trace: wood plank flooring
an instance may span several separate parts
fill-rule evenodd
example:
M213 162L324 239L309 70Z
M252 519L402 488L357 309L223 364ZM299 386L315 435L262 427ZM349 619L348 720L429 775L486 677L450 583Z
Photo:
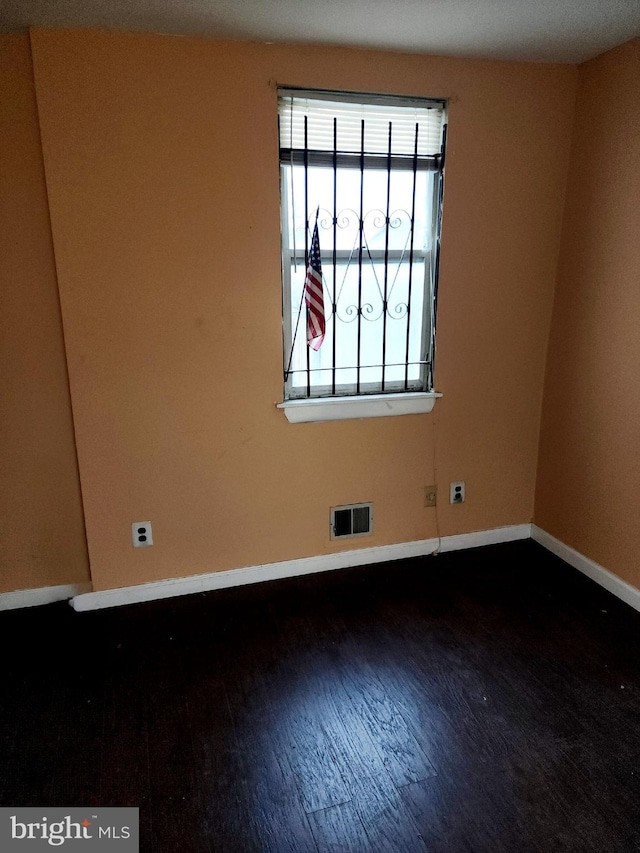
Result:
M531 852L630 853L640 849L640 615L529 541L88 613L77 614L65 603L0 614L2 689L0 705L0 805L139 805L142 853L426 853L527 853Z

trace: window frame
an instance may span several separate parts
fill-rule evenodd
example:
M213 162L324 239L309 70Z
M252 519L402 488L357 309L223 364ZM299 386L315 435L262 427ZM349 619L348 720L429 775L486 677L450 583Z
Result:
M306 149L283 148L280 137L280 176L284 383L284 402L279 404L290 421L335 419L430 411L439 395L433 389L433 370L435 350L435 331L447 120L445 99L409 98L302 89L278 88L279 116L281 99L289 96L314 98L333 102L343 100L353 104L432 107L436 104L442 115L440 153L419 159L416 128L416 145L410 168L406 157L391 153L372 155L361 149L360 153L319 152ZM425 245L415 246L414 227L416 212L414 207L410 219L411 248L406 258L406 250L388 249L366 249L369 262L383 261L386 269L393 261L408 265L410 281L415 270L422 268L419 332L419 361L404 358L405 380L385 379L386 370L399 364L387 360L380 366L382 381L359 382L360 370L374 369L367 363L346 368L333 363L327 368L310 368L307 358L307 386L294 385L292 366L295 326L293 321L291 268L293 260L306 271L311 227L305 192L305 220L307 224L304 246L289 246L289 180L293 180L293 166L304 164L306 178L309 167L331 165L336 176L343 168L359 168L362 182L367 172L384 169L389 187L393 170L392 160L402 169L412 168L414 203L418 170L434 172L433 187L425 189L427 206L431 203L429 228L424 231ZM351 262L353 251L328 249L321 246L322 259L337 271L345 261ZM310 384L310 372L321 369L332 372L332 383ZM336 370L358 370L358 383L336 382ZM418 378L409 379L409 366L420 363ZM297 335L303 334L307 322L299 321ZM358 219L361 237L364 219L362 207ZM407 357L409 353L410 322L407 318ZM357 252L361 266L364 252L361 244ZM293 145L293 117L292 116L289 146ZM382 299L383 312L389 306ZM331 312L337 307L329 300ZM360 360L363 353L359 350L356 361ZM331 229L336 226L332 216Z

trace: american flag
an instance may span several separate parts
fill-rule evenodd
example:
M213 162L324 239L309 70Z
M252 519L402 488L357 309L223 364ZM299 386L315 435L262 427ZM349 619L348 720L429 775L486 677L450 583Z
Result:
M317 216L311 244L309 258L304 286L304 294L307 307L307 342L309 347L316 351L320 348L325 336L325 319L321 263Z

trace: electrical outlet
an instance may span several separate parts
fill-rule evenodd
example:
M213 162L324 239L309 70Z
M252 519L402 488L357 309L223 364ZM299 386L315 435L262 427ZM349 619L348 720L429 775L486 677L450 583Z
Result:
M450 483L450 504L459 504L465 501L465 481L458 481Z
M435 507L437 503L437 485L432 485L424 487L424 507Z
M138 548L148 547L153 545L152 529L151 522L147 521L142 522L135 522L131 524L132 534L132 539L133 547Z

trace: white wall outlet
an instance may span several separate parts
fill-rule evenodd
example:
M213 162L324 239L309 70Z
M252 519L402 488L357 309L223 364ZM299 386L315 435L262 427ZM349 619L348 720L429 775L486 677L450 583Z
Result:
M465 482L463 481L450 482L450 504L459 504L465 501Z
M148 547L153 545L152 529L151 522L147 521L142 522L135 522L131 524L132 534L132 539L133 547L137 548Z

